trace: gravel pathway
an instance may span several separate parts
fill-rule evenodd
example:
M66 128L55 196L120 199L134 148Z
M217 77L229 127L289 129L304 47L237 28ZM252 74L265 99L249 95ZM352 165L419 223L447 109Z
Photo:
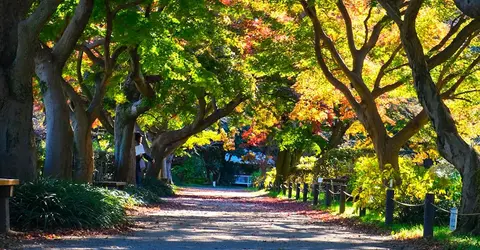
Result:
M398 246L390 237L368 235L356 232L342 227L329 224L315 223L303 213L307 205L289 201L279 201L272 198L266 197L264 193L254 192L248 192L241 189L203 188L184 188L179 191L177 197L166 199L167 203L157 208L152 208L134 217L135 225L133 232L126 235L103 235L83 237L73 236L63 237L58 240L52 240L35 243L25 244L24 249L164 249L168 250L185 249L269 249L276 250L293 249L297 250L316 249L406 249Z

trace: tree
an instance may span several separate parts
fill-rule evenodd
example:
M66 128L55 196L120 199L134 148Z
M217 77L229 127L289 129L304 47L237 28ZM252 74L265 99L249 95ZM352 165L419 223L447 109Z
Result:
M326 21L318 14L315 3L309 1L301 0L300 2L305 12L313 24L315 55L319 66L330 83L343 93L372 140L379 162L380 167L384 168L387 164L398 170L398 154L400 149L427 121L427 113L423 110L407 123L402 129L391 137L385 127L383 117L379 112L376 100L384 94L403 86L408 82L408 78L404 79L400 78L393 83L382 86L381 83L392 64L401 50L401 46L393 46L390 55L380 68L376 77L367 77L366 64L369 55L375 52L380 37L389 35L385 33L391 22L391 17L383 15L374 4L370 4L368 15L363 21L365 25L363 39L355 37L354 23L351 15L345 3L341 0L336 2L336 6L344 23L346 34L346 49L341 51L342 47L325 32ZM466 76L472 73L475 64L471 64L462 73L449 71L444 67L443 72L437 81L437 85L443 92L442 98L453 98L456 88L463 83ZM430 50L432 55L429 59L431 68L443 64L448 65L447 58L440 53L434 54L439 49L460 29L465 21L460 17L451 26L442 39L438 39L429 42L434 44ZM472 33L464 34L467 30L476 29L475 24L471 24L464 27L459 33L464 35L463 39L473 39ZM372 27L368 27L369 20L375 13L379 15L379 19ZM345 50L352 58L346 61L342 54ZM454 84L447 87L447 83L451 83L452 79L457 79L458 84ZM336 65L340 70L332 70L331 64ZM401 181L397 175L396 179L397 183ZM362 46L357 48L358 40ZM329 57L324 53L325 49L328 53ZM393 37L399 37L393 33ZM385 49L385 45L381 48Z
M37 4L33 1L26 1L6 0L0 2L0 118L0 165L0 176L18 178L23 181L32 180L36 175L36 161L33 141L33 128L32 119L33 101L32 78L34 71L34 63L32 59L35 54L41 30L62 1L58 0L44 0Z
M416 23L421 7L424 2L423 0L413 0L409 2L406 10L401 12L398 2L382 0L380 0L381 5L384 7L388 14L395 22L400 30L402 44L407 55L414 79L414 86L420 101L431 121L437 135L437 147L441 155L448 161L454 165L461 174L462 178L462 197L460 213L480 213L480 177L478 174L480 171L480 161L478 153L470 146L469 146L459 134L455 123L448 108L444 103L442 99L442 95L433 80L431 73L432 64L435 65L424 53L424 46L418 36ZM461 216L459 225L457 230L464 233L472 233L480 236L480 220L478 216L469 217L465 216ZM452 57L465 41L460 32L455 39L442 51L445 57ZM479 20L472 20L464 29L470 26L474 26L477 28L466 31L467 35L475 34L474 31L478 30ZM464 8L468 2L462 1L456 1L461 8ZM466 14L471 14L476 12L477 8L472 8L472 12L467 10ZM457 38L462 39L456 42Z
M127 50L127 46L123 44L112 41L112 34L114 31L114 22L118 15L126 15L130 9L138 5L141 1L123 1L119 3L112 3L108 0L105 0L102 13L105 20L105 33L103 37L94 38L90 43L82 44L78 55L76 71L77 71L77 80L83 95L87 97L87 101L68 83L64 85L66 92L70 99L72 112L71 116L74 138L74 154L73 179L78 181L87 182L92 182L94 167L93 156L92 133L92 125L99 118L106 121L103 111L103 100L107 91L107 86L112 79L117 62L122 53ZM93 94L84 81L84 74L82 73L83 53L93 64L94 74L87 74L89 80L93 81ZM102 29L97 23L96 29ZM104 126L109 126L108 122L104 122ZM101 49L102 55L98 50Z
M62 75L65 64L73 51L78 40L82 34L87 24L93 9L93 0L81 0L77 6L73 16L70 20L65 30L61 30L60 38L52 48L44 43L35 56L35 61L36 65L35 70L43 90L43 100L46 111L47 134L46 141L46 156L43 173L45 176L63 179L72 179L72 154L73 134L70 123L68 106L64 92L64 79ZM62 20L55 20L59 22Z

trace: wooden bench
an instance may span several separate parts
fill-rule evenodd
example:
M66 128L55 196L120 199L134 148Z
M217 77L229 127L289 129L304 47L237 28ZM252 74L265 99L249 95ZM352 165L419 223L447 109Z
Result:
M9 198L13 196L13 187L20 184L18 179L8 179L0 178L0 234L5 234L9 232L10 230L10 223L9 202Z
M123 190L127 184L126 182L107 181L106 181L96 181L98 182L93 182L93 185L96 186L108 188L113 189Z

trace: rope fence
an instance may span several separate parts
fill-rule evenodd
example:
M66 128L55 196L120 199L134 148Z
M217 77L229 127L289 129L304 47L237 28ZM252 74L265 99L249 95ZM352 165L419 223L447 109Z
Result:
M401 205L409 207L418 207L426 205L424 204L426 203L414 204L404 203L393 199L394 202L400 205Z
M338 200L340 213L344 213L345 209L346 200L352 198L353 202L359 196L346 192L346 183L342 183L340 179L334 179L335 183L331 180L312 184L303 183L303 185L300 183L269 183L268 188L278 192L282 191L285 196L288 190L288 199L293 198L292 192L295 191L295 199L300 201L300 196L303 196L303 202L307 202L310 193L313 198L313 204L314 206L318 205L320 192L324 194L324 204L326 207L330 207L333 199ZM480 216L480 213L459 213L456 207L449 210L434 204L434 194L430 193L427 193L423 202L418 204L402 202L394 199L395 191L391 188L387 188L386 192L385 223L387 225L393 224L393 219L395 204L407 207L423 207L424 216L423 227L424 228L423 237L428 238L433 237L433 231L435 216L435 211L439 211L450 215L450 230L455 230L456 228L458 216ZM359 207L360 216L366 216L366 207ZM339 196L339 199L335 198Z

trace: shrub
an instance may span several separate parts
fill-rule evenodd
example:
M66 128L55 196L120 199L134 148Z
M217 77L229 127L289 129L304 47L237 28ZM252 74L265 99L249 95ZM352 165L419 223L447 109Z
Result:
M269 187L267 186L271 183L273 185L275 181L276 177L276 168L271 168L268 172L267 170L266 177L264 183L264 187Z
M395 199L402 202L408 203L419 204L423 203L425 196L427 192L434 192L436 199L436 204L446 208L458 205L461 187L460 178L457 171L450 171L445 174L446 170L435 167L426 170L423 166L418 166L408 158L402 157L399 160L399 175L402 181L400 186L395 187ZM380 212L384 212L386 193L386 187L383 180L391 180L394 176L394 171L390 168L380 171L376 158L370 158L364 157L359 159L355 165L355 174L352 181L354 188L353 195L359 194L359 199L356 204ZM398 206L398 204L395 209L396 218L401 222L413 222L417 223L423 220L423 206L415 207ZM444 221L448 219L447 214L437 214L437 218Z
M393 179L395 174L393 169L387 165L384 171L379 169L377 158L372 158L362 157L355 163L354 189L353 194L359 194L359 200L357 205L365 206L372 210L382 211L385 205L386 187L383 181ZM417 166L412 162L405 158L399 158L399 173L402 183L400 186L395 187L395 199L407 202L420 202L424 199L426 192L432 190L433 184L433 175L422 167Z
M192 156L187 158L182 165L177 165L172 168L172 173L176 179L182 183L201 184L205 183L206 179L205 163L200 157L196 156Z
M138 205L143 205L161 203L162 201L160 197L160 196L148 189L141 187L136 187L133 185L129 185L123 190L136 200Z
M140 190L144 189L159 197L166 197L173 196L174 194L173 187L169 184L168 184L163 181L162 181L155 178L147 177L143 180L142 184L142 188Z
M96 228L111 227L123 224L127 222L125 207L134 205L136 201L123 191L116 191L93 187L87 184L77 184L65 181L61 181L49 179L39 179L39 180L21 185L15 189L15 194L11 201L11 221L13 228L24 230L27 229L41 229L45 230L61 228Z

